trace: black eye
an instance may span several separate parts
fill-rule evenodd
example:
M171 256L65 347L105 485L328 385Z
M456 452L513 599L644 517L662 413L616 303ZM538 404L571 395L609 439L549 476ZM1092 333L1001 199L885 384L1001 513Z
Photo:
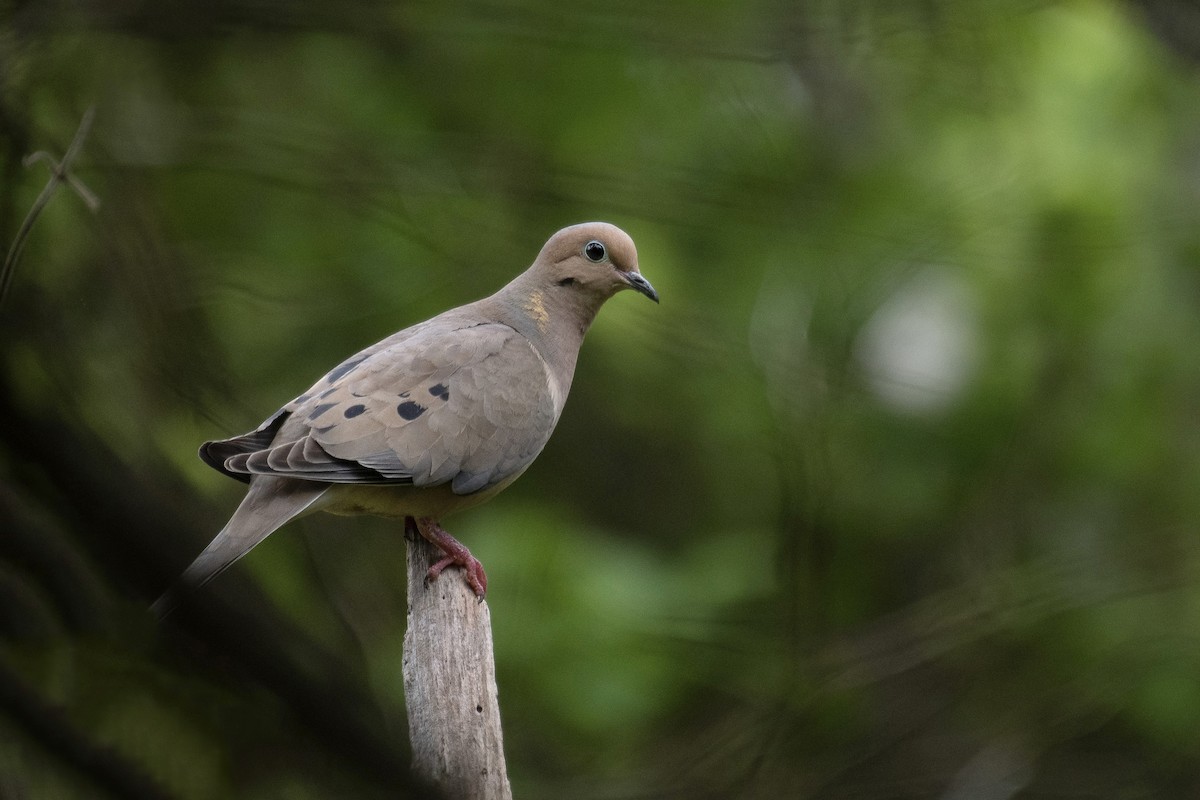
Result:
M606 256L606 248L600 241L592 240L585 245L583 251L586 257L593 262L601 262Z

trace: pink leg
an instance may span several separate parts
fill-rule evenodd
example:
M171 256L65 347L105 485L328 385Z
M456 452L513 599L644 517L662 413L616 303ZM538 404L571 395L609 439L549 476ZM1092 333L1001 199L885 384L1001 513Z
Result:
M467 583L480 600L485 597L487 585L487 579L481 563L472 555L468 549L438 525L437 521L431 518L419 518L405 517L406 534L411 534L413 527L426 539L440 549L446 555L430 567L427 574L427 581L436 580L446 567L456 565L464 569Z

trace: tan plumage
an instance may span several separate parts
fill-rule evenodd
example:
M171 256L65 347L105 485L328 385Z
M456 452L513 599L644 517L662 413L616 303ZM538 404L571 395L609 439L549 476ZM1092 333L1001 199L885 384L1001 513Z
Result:
M199 456L212 467L249 484L248 493L228 523L179 579L182 586L204 585L288 520L317 510L404 517L448 556L430 569L432 578L451 562L464 567L473 590L482 598L487 582L480 564L437 524L442 516L489 499L517 478L545 446L562 411L583 337L602 304L616 292L630 287L657 301L657 293L639 273L635 245L625 232L607 223L586 223L561 230L552 236L528 269L495 294L409 327L350 357L248 434L202 445ZM165 614L174 604L174 589L155 602L155 611Z

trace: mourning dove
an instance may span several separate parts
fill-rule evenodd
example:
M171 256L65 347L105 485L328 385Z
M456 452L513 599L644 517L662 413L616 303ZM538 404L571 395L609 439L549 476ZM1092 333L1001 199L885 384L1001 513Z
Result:
M449 565L460 565L472 590L482 599L487 581L481 563L438 524L442 517L490 499L513 482L544 448L564 407L583 337L604 302L622 289L632 289L658 302L657 292L639 272L635 245L627 234L611 224L596 222L570 226L553 234L529 268L492 296L451 310L388 337L345 360L250 433L201 445L199 456L210 466L249 485L248 492L226 525L153 608L161 615L171 610L178 589L202 586L291 519L320 510L341 514L365 513L405 519L406 532L417 531L439 548L446 556L429 568L433 580Z

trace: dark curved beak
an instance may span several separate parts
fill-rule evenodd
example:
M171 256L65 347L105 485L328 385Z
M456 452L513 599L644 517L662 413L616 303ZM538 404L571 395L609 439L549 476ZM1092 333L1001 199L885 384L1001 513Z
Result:
M656 303L659 303L659 295L647 279L638 272L634 271L624 273L624 277L629 286L636 291L648 297Z

